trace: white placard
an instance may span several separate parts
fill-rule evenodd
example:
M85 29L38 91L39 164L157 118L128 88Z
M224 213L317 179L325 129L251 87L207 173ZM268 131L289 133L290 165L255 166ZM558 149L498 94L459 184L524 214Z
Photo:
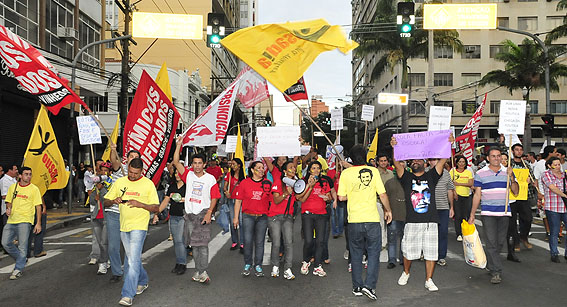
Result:
M102 144L100 128L95 120L90 116L80 116L76 117L79 139L81 145L98 144Z
M257 146L257 156L260 157L296 156L300 156L301 152L299 139L300 135L300 126L287 127L283 126L281 127L257 127L257 134L258 141Z
M434 106L430 106L428 131L443 130L449 130L450 126L452 111L452 107Z
M300 149L301 154L302 156L306 155L310 152L311 148L311 146L309 145L302 145Z
M524 129L526 113L526 101L520 100L501 100L500 105L500 110L499 125L498 129L499 133L506 134L513 134L524 135Z
M343 123L343 110L344 109L341 108L337 109L332 109L331 112L331 130L335 131L336 130L341 130L344 128Z
M226 148L226 144L221 144L217 146L217 156L222 157L226 157L227 155Z
M455 139L456 137L455 128L456 127L452 126L450 128L452 134ZM453 142L452 144L452 148L455 149L456 149L456 142Z
M225 152L227 153L231 153L236 151L237 140L237 136L235 135L230 135L226 136L226 145Z
M408 105L409 95L407 94L386 93L385 93L379 93L378 96L378 104L387 104L404 105Z
M373 121L374 119L374 106L372 105L362 105L362 107L361 120L366 121Z

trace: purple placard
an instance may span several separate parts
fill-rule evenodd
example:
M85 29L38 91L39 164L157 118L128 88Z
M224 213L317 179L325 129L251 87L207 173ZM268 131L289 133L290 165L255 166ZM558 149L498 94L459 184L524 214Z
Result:
M397 134L392 135L396 138L398 144L394 148L394 158L398 161L413 159L442 158L447 158L451 157L451 144L448 140L452 130L439 130L437 131L428 131L411 133Z

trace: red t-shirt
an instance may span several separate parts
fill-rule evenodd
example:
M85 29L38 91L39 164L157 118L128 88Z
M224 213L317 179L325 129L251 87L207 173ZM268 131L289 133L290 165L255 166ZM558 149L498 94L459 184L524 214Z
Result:
M225 184L228 184L230 181L229 187L230 197L228 198L233 199L234 199L235 192L239 183L238 179L237 179L231 175L230 171L224 176Z
M215 167L207 167L205 171L210 174L214 176L217 181L222 175L222 171L221 167L217 166L213 166Z
M330 186L326 180L319 180L315 185L311 191L309 197L301 204L302 213L305 213L307 211L314 214L327 214L326 207L326 201L322 199L319 195L322 195L330 192Z
M234 198L242 200L242 212L252 214L267 214L271 202L273 202L273 198L271 193L272 185L270 181L266 179L257 182L248 177L240 182L236 190L236 193Z
M340 176L341 172L340 174L339 172L337 176L336 170L337 169L327 170L327 176L334 180L334 188L338 193L338 187ZM336 175L336 178L333 177L335 177Z
M282 173L274 163L272 171L270 171L275 183L276 178L279 179L281 179ZM266 170L266 175L268 171L269 170Z
M277 205L274 201L271 205L269 209L268 216L271 217L278 215L286 214L286 211L289 201L289 211L287 214L293 215L293 205L296 200L295 193L291 192L293 193L289 195ZM276 192L282 196L286 188L286 186L279 177L278 179L274 178L274 182L272 186L272 192Z

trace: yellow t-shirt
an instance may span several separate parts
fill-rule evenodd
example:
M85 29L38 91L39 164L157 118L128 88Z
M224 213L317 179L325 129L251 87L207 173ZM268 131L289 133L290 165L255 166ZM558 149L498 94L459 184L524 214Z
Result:
M5 200L6 203L12 203L11 213L8 219L7 223L11 224L28 223L33 224L36 211L35 207L42 204L42 197L39 188L35 185L30 183L26 186L21 186L18 182L9 187ZM16 190L16 195L14 200L14 190Z
M121 196L123 200L136 200L147 205L159 205L159 200L154 183L150 179L143 177L135 181L130 181L127 176L125 176L116 180L111 187L109 192L105 195L105 199L113 200ZM127 203L121 203L119 207L120 213L120 231L127 232L134 230L148 230L148 226L150 215L149 211L141 208L132 208L127 205Z
M386 193L381 177L377 168L366 166L356 166L345 169L340 176L338 191L338 196L347 196L348 223L380 222L380 217L377 206L377 194L381 194Z
M462 172L455 171L455 169L450 170L451 180L452 178L455 183L468 183L469 180L474 178L471 171L467 169L466 169ZM470 195L470 189L469 187L461 186L455 186L456 193L460 196L467 197Z

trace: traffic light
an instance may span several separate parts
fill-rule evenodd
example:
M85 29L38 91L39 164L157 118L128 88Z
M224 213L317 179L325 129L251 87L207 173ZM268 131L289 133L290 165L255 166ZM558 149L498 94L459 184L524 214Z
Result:
M545 114L545 115L541 117L544 123L543 129L546 136L551 135L552 131L554 127L554 115L550 114Z
M397 6L397 22L398 32L401 38L408 38L412 36L413 31L415 23L415 6L414 2L399 2Z
M222 48L220 43L221 39L225 36L224 14L220 13L209 13L207 20L207 47L214 48Z

